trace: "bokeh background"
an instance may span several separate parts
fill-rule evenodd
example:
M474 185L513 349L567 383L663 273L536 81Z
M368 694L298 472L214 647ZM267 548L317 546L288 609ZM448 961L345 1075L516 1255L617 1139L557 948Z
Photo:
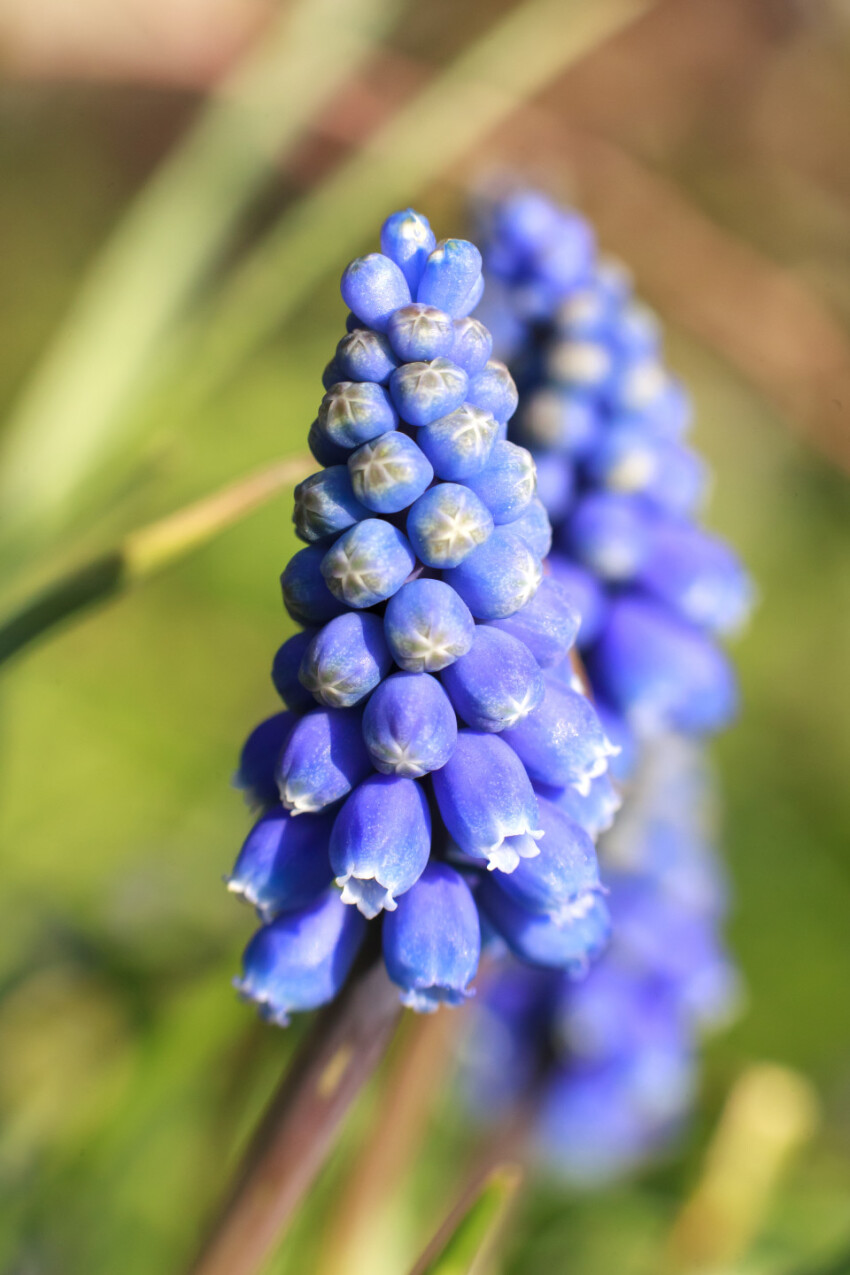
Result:
M660 0L656 5L561 0L556 29L565 53L464 156L441 165L442 125L429 132L416 96L450 69L508 16L533 5L432 0L398 6L379 45L368 49L258 186L151 346L156 378L134 382L79 465L80 421L134 340L135 289L153 309L186 264L179 240L140 278L101 272L98 305L120 317L69 390L67 433L38 435L16 471L33 500L1 545L6 611L57 573L116 544L124 534L268 462L301 455L343 314L335 283L347 258L374 247L381 218L395 206L413 202L443 235L471 232L469 197L495 174L516 173L590 214L606 249L626 259L667 325L669 360L697 399L697 441L717 473L709 524L736 543L762 595L753 625L736 649L743 690L742 720L715 748L724 794L723 841L736 899L728 933L747 988L741 1017L707 1048L700 1107L678 1153L656 1168L600 1193L570 1194L543 1180L524 1199L504 1246L509 1275L658 1272L663 1242L693 1184L726 1093L749 1063L769 1060L795 1068L816 1087L821 1121L773 1194L753 1244L734 1269L754 1275L840 1275L850 1269L850 107L850 6L837 0ZM294 548L286 491L170 570L46 635L4 666L0 688L0 1269L26 1275L162 1275L180 1269L299 1033L259 1027L229 988L252 918L221 887L248 819L229 781L246 730L276 706L267 668L287 629L276 578ZM80 289L167 156L176 155L216 82L266 41L273 80L288 53L271 0L0 1L0 157L0 241L3 245L0 472L20 439L19 423L58 333L81 332ZM277 320L274 300L293 280L260 257L261 296L272 301L266 340L245 340L239 312L217 342L204 340L232 277L283 217L309 222L316 193L362 154L400 110L416 122L427 163L385 151L382 162L410 172L410 189L387 206L361 195L335 207L338 232L319 218L309 243L311 279ZM446 1067L421 1150L367 1250L347 1253L348 1271L402 1271L433 1228L473 1152L474 1133L459 1120ZM384 1072L358 1107L310 1203L269 1270L329 1272L338 1199L389 1080ZM54 519L44 476L59 472L64 504ZM550 46L553 5L538 4L541 40ZM590 9L601 28L570 51ZM130 248L150 247L152 230L139 225Z

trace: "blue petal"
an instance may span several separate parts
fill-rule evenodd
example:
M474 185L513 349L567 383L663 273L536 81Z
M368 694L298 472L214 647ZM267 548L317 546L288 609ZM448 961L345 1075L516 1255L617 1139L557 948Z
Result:
M352 449L397 427L398 417L385 386L370 382L346 381L334 385L325 395L320 406L316 425L317 431L337 448Z
M556 787L572 784L582 792L587 792L591 780L606 771L609 757L613 750L603 731L593 706L585 696L549 677L546 681L545 695L539 706L516 726L505 732L504 739L517 753L532 779Z
M295 487L293 519L298 537L310 543L339 532L368 516L369 510L360 502L355 494L347 467L343 465L334 465L315 474Z
M489 538L465 558L460 565L444 572L443 577L461 596L475 617L482 620L493 620L510 616L528 603L536 593L542 579L542 569L539 560L533 556L521 539L513 534L508 527L497 526Z
M469 382L467 398L470 403L492 415L499 424L503 424L510 420L517 408L518 394L516 386L506 366L498 360L490 359L480 373Z
M388 514L400 512L422 495L433 479L433 470L430 463L413 440L397 431L392 431L358 448L348 460L348 468L355 495L367 509L375 513Z
M496 524L511 523L527 508L535 493L536 487L536 472L533 458L527 450L507 441L497 441L484 468L467 480L468 486L476 493L492 514Z
M368 608L390 597L399 589L415 566L415 557L403 533L391 524L381 519L371 518L360 522L343 534L324 555L321 564L321 574L331 592L340 602L359 609Z
M515 753L497 735L464 730L458 733L456 749L446 765L431 777L439 809L450 835L463 853L488 861L488 868L511 872L522 857L530 857L539 852L536 842L540 835L537 800L525 770ZM510 837L519 840L505 844Z
M383 682L371 696L363 715L363 736L373 764L382 773L418 777L444 766L453 753L457 739L457 722L452 706L440 684L429 673L396 673Z
M431 845L431 819L424 791L414 780L393 775L374 775L365 780L347 799L336 818L330 841L330 860L345 903L354 903L367 918L375 917L381 909L395 910L397 897L414 885L428 862Z
M589 670L595 687L642 734L671 728L689 733L713 732L727 725L735 713L737 697L734 675L725 656L706 636L678 619L666 608L654 602L626 595L612 604L608 621L600 639L589 658Z
M298 718L295 712L280 712L262 721L251 733L242 748L238 767L233 781L235 786L245 791L246 798L253 805L263 806L278 805L279 799L276 777L277 762L287 739Z
M454 482L464 481L484 467L497 440L498 425L493 416L467 403L463 404L419 431L417 437L418 444L431 462L437 477Z
M402 1002L420 1012L432 1012L441 1003L458 1006L472 993L468 985L477 972L480 950L480 930L476 906L468 886L457 872L440 862L430 862L418 880L399 900L397 909L383 919L383 952L388 975L402 990Z
M277 781L283 805L295 815L317 812L346 796L372 769L362 736L361 714L355 710L321 709L310 713L298 721L288 736L277 770Z
M398 363L387 336L367 328L356 330L348 334L339 342L333 364L337 373L325 388L330 389L336 382L373 382L385 385Z
M468 385L468 376L463 370L446 358L441 357L428 361L418 361L404 364L395 370L390 379L389 387L393 402L402 418L412 426L425 426L453 411L463 403Z
M381 251L401 268L408 283L411 295L415 296L427 259L436 246L436 238L426 217L410 208L393 214L385 220L381 230Z
M458 239L448 239L439 242L427 259L417 290L417 301L438 307L453 317L462 317L466 314L465 305L481 273L482 259L479 250L470 242Z
M493 873L493 883L524 909L569 922L572 918L571 908L575 900L601 888L594 844L585 829L575 822L555 804L539 796L539 821L544 834L539 855L529 859L522 859L513 873Z
M412 298L406 278L400 267L390 258L379 253L374 253L350 262L343 274L340 287L343 299L358 319L380 332L385 332L390 317L396 309L410 303Z
M442 357L450 357L455 340L455 332L451 317L436 307L419 303L414 303L396 310L388 322L387 335L397 359L403 362L426 361Z
M544 695L544 680L538 665L529 649L518 639L489 626L477 626L473 643L468 653L442 671L441 680L459 716L473 729L488 732L498 732L517 723L538 705Z
M575 641L579 627L579 614L568 592L551 576L544 576L537 593L527 604L508 617L488 622L491 626L516 638L528 647L541 667L547 668L562 663Z
M407 520L407 533L415 553L423 564L435 568L447 568L459 565L469 553L488 538L494 527L493 517L488 509L469 487L455 483L442 482L437 484L423 494L411 507Z
M385 637L395 662L407 672L435 672L446 667L469 650L475 633L475 624L467 606L449 585L437 580L419 579L403 585L388 602L384 618Z
M544 914L529 911L508 897L495 879L489 876L482 881L476 896L480 908L517 958L532 965L562 969L573 977L582 976L607 943L610 931L610 920L606 906L599 894L594 892L581 896L558 921Z
M492 354L493 342L491 334L481 321L470 316L454 320L455 339L449 357L472 378L482 371Z
M546 508L538 496L534 496L519 517L511 521L511 529L527 546L534 556L542 560L548 556L552 545L552 528Z
M299 668L305 651L315 635L316 630L311 628L297 633L284 642L275 655L272 666L271 674L273 685L287 708L299 712L313 707L314 701L309 691L305 689L299 679Z
M310 903L330 886L333 875L328 857L328 845L333 819L326 814L310 815L297 819L279 808L261 817L251 830L241 850L227 884L230 891L243 897L257 909L265 922L281 913L299 909Z
M313 1009L331 1000L341 990L366 933L366 923L356 910L345 906L335 890L330 890L314 903L296 912L284 914L258 931L247 946L243 959L243 977L234 984L242 995L258 1003L265 1018L282 1026L287 1024L289 1012Z
M345 606L330 592L323 576L321 568L327 550L319 545L311 545L295 553L280 577L284 604L288 613L296 622L305 626L320 625L340 614Z
M332 621L312 637L301 662L300 679L303 685L319 703L334 708L352 707L366 697L377 685L393 664L383 633L383 623L378 616L356 612L347 612Z

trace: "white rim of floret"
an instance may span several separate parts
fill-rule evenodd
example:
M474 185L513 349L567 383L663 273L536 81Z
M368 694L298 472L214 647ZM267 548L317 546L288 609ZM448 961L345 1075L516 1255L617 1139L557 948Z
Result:
M355 873L353 871L335 878L335 883L341 890L341 902L355 906L362 915L370 920L377 916L383 911L396 911L397 902L392 888L381 881L376 871ZM366 888L370 882L384 892L383 897L378 900L369 898Z
M487 867L490 872L496 870L509 874L515 870L522 858L533 858L539 856L540 848L535 843L545 835L543 830L534 830L527 826L517 830L512 830L503 825L501 838L485 849L482 853L487 860ZM531 839L531 845L525 840L521 846L507 845L505 843L508 837L515 838Z
M286 810L294 817L306 813L317 813L322 810L330 803L326 801L317 802L315 798L311 797L307 794L297 795L292 795L288 781L278 784L281 801Z
M406 1007L421 1013L435 1013L441 1005L458 1006L465 1000L474 997L477 990L468 986L462 989L451 988L443 984L433 984L429 987L404 990L400 993L400 1000Z
M250 1001L257 1005L262 1010L266 1009L272 1012L262 1015L268 1021L282 1027L288 1026L290 1020L287 1011L280 1007L274 1006L268 993L262 993L252 989L249 981L244 978L234 977L231 984L237 992L241 999Z

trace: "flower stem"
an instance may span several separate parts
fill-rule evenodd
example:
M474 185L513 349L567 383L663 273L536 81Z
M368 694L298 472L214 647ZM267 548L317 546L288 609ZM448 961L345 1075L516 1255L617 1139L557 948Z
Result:
M176 512L128 534L119 545L70 571L24 602L0 622L0 665L57 626L93 605L107 600L180 560L309 474L314 464L305 456L272 463Z
M315 1179L335 1141L345 1115L385 1053L402 1012L396 988L390 983L380 962L349 982L340 997L318 1017L314 1030L278 1088L239 1169L234 1184L191 1271L193 1275L255 1275L278 1242L290 1218Z

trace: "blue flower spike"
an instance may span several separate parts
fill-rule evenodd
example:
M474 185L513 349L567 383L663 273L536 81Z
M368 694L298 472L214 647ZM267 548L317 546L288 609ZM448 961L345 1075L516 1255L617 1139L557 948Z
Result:
M519 191L486 208L487 321L496 337L493 359L505 358L521 389L521 409L508 420L508 440L531 448L537 468L537 495L554 528L552 552L525 513L495 530L514 532L547 565L537 596L515 615L487 620L488 625L523 640L546 672L544 699L526 717L494 738L515 749L538 797L539 857L522 859L511 873L479 874L475 897L495 954L505 945L514 959L497 965L472 1029L468 1087L505 1113L505 1103L531 1104L538 1113L533 1144L546 1165L571 1183L594 1186L631 1171L664 1151L686 1120L695 1090L697 1046L705 1029L723 1023L734 1007L736 980L719 937L726 889L709 840L711 796L701 738L725 724L735 708L735 681L718 639L736 631L751 606L751 586L734 553L698 525L706 489L706 467L684 441L692 417L687 394L665 366L659 323L635 299L627 270L598 256L588 223L535 192ZM563 651L577 641L596 706L586 698ZM556 592L570 600L567 643L558 642ZM466 564L445 575L481 620L479 605L461 581ZM476 374L466 398L500 417L496 403L479 393ZM592 843L601 837L605 875L602 889ZM463 671L466 656L441 675L446 686Z
M542 570L553 539L544 503L535 493L536 458L504 435L517 403L517 389L506 366L494 357L491 331L472 313L485 290L479 250L453 238L437 243L426 219L410 209L389 216L381 231L381 250L354 261L341 278L347 328L323 374L324 396L307 441L321 469L296 488L294 524L306 547L294 554L281 579L286 611L305 630L288 638L275 656L271 679L288 710L260 724L244 748L237 780L260 811L229 880L229 888L252 903L266 924L248 947L241 989L273 1023L324 1002L338 992L368 925L383 926L383 960L406 1005L423 1012L464 1002L477 969L481 940L478 900L483 880L520 871L509 906L519 897L536 924L562 926L578 892L599 886L592 839L562 808L567 780L537 763L543 735L571 737L573 769L601 774L597 721L574 711L563 677L551 693L545 670L561 670L580 623L570 596ZM505 741L545 709L545 727ZM561 703L571 710L561 724L555 719ZM532 780L542 788L545 824Z

